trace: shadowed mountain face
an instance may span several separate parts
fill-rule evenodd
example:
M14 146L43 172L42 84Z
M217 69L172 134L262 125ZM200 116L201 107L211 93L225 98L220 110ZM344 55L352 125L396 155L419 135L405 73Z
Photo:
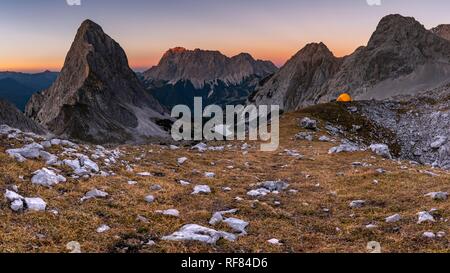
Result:
M382 19L366 47L360 47L351 55L340 59L334 58L324 45L320 46L314 46L322 50L315 50L309 45L293 57L274 77L261 87L250 97L250 101L258 104L269 103L276 103L281 105L284 110L291 111L312 104L334 100L342 92L350 93L355 99L383 99L416 94L425 90L438 88L450 82L450 42L428 30L413 18L396 15L389 15Z
M150 137L163 137L167 134L156 124L160 119L164 119L164 111L160 104L144 89L134 72L130 69L125 53L118 43L105 34L100 26L91 21L87 20L80 27L74 41L66 58L64 66L56 82L48 89L33 96L26 108L26 114L58 135L65 135L71 138L97 143L137 141Z
M238 55L230 58L217 51L195 50L189 50L180 47L171 49L164 54L158 65L143 73L143 78L148 90L163 104L169 108L178 104L184 104L191 105L193 101L193 96L199 96L204 98L205 104L217 104L222 105L239 103L244 102L246 98L254 89L261 79L277 71L277 69L274 64L268 61L255 60L251 55L244 53Z
M443 24L431 29L432 32L441 37L445 39L450 41L450 24Z
M46 131L43 128L32 120L28 118L13 105L6 101L0 99L0 125L7 125L13 128L19 129L25 132L30 132L42 134Z
M32 95L37 92L45 89L51 86L51 85L55 80L58 74L57 72L46 71L41 73L32 74L13 72L0 72L0 98L4 99L12 103L21 110L24 110L26 104Z

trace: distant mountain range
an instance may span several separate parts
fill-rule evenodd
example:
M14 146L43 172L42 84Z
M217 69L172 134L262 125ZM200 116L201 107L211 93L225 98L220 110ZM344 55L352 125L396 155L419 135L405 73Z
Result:
M450 43L448 39L449 25L442 25L430 31L413 18L399 15L389 15L382 19L366 46L358 48L353 54L342 58L335 57L329 49L322 43L308 45L293 57L272 77L249 97L249 102L259 104L278 104L286 111L292 111L308 105L334 100L342 92L350 93L355 99L385 99L416 94L423 91L437 88L450 83Z
M44 71L46 72L31 74L15 72L0 72L0 98L8 101L12 103L21 110L23 111L27 102L32 94L47 88L54 82L58 74L57 72Z
M279 69L270 61L255 60L250 54L242 53L230 58L217 51L202 50L200 49L190 50L180 47L168 50L162 57L158 65L153 67L142 74L147 88L161 103L169 108L178 104L183 104L192 106L194 96L202 97L204 101L204 105L213 104L221 105L243 103L249 95L263 78L274 73Z

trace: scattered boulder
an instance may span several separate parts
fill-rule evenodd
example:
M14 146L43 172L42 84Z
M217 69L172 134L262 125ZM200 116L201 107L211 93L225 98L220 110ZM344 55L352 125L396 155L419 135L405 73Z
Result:
M223 238L230 241L235 241L237 237L233 234L221 231L216 231L216 230L205 227L195 224L189 224L184 226L180 230L175 232L171 235L162 237L162 240L177 241L198 241L209 244L215 244L219 239Z
M429 239L434 239L436 237L435 233L431 232L424 232L422 236L423 237Z
M205 172L204 176L208 178L214 178L216 174L213 172Z
M446 192L431 192L427 194L424 196L430 197L434 200L443 201L447 199L449 194Z
M155 199L153 195L148 195L143 199L148 203L153 203Z
M265 188L258 188L260 189L252 190L248 191L247 194L248 195L252 197L255 197L264 196L270 193L270 191Z
M395 215L390 216L385 219L386 222L389 223L395 223L401 220L401 216L399 214L395 214Z
M10 207L12 210L17 212L18 211L22 210L24 208L24 204L22 199L18 199L14 200L11 204Z
M96 232L99 233L103 233L109 231L111 228L107 225L104 224L102 225L101 226L97 228Z
M35 211L45 211L47 203L42 199L40 198L25 198L24 200L27 208L30 210Z
M329 148L328 154L340 153L345 152L355 152L360 150L360 149L357 145L349 143L344 143L338 146L334 147L333 146L330 150Z
M433 216L428 212L424 211L417 213L418 217L418 222L416 223L420 224L426 222L435 222L435 220Z
M194 191L190 194L196 195L197 194L206 194L211 193L211 190L209 186L207 185L197 185L194 187Z
M364 205L365 207L366 201L362 200L353 200L355 201L351 201L349 205L351 209L352 208L362 208Z
M289 186L289 184L283 181L279 181L280 180L276 181L266 181L261 184L260 185L264 188L270 191L281 191L287 189Z
M392 159L392 156L390 152L389 147L385 144L373 144L368 148L370 149L376 154L383 157L384 158L388 159Z
M268 240L267 242L272 245L276 245L278 246L282 245L282 244L279 239L271 238L273 239Z
M85 196L81 198L81 202L94 198L106 198L108 195L109 194L105 192L97 189L93 189L91 190L85 194Z
M178 210L174 209L169 209L167 210L157 210L156 213L158 213L168 216L179 217L180 214Z
M223 216L227 214L233 214L237 212L239 210L235 209L231 209L231 210L216 212L213 215L209 222L210 225L215 225L223 221L224 219L224 217Z
M332 139L324 135L320 137L319 136L319 141L324 142L331 142L332 140Z
M188 159L187 157L180 157L182 158L178 158L177 161L179 165L181 165L185 163Z
M313 141L314 135L310 133L306 132L301 132L299 133L298 133L293 137L297 140L302 140Z
M300 127L304 128L305 129L313 130L317 130L317 121L309 118L307 116L300 121Z
M235 218L231 217L232 218L227 218L222 221L227 224L230 227L236 232L238 232L242 235L243 235L247 234L245 230L249 223L240 219Z
M37 171L33 173L34 175L31 180L32 183L35 184L43 186L50 187L58 184L61 182L66 182L66 178L61 175L56 174L54 171L46 168L42 168L41 170L37 170Z
M204 143L199 143L197 144L190 149L197 150L199 152L205 152L207 149L207 145Z

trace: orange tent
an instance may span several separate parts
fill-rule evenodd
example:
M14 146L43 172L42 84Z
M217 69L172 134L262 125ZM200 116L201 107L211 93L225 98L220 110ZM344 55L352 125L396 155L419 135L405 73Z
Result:
M348 94L346 93L341 94L337 99L337 102L350 102L352 101L352 97Z

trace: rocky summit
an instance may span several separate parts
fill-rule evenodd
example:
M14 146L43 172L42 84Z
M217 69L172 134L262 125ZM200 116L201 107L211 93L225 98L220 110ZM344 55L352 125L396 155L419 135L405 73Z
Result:
M94 22L88 20L83 22L67 55L64 66L55 83L48 89L33 96L26 108L26 115L46 127L55 134L66 136L70 138L96 143L136 141L151 137L166 137L166 133L157 123L166 118L163 107L144 89L134 72L130 69L126 55L120 45L103 32L102 28Z
M404 17L400 15L388 15L381 20L376 30L371 37L367 45L359 48L352 54L341 59L333 57L323 44L308 45L298 53L269 80L263 85L250 97L250 101L258 104L271 103L280 104L285 111L292 111L308 105L334 100L343 92L349 93L354 99L385 99L416 94L426 90L438 88L450 83L450 42L444 38L444 27L439 31L430 31L412 17Z
M200 49L190 50L180 47L168 50L162 57L158 65L151 68L143 73L144 81L149 91L164 105L170 107L179 104L192 105L194 96L199 96L203 98L206 104L235 104L239 102L244 102L249 93L252 92L263 78L276 72L277 68L272 62L268 61L256 60L248 53L244 53L231 57L227 57L218 51L202 50Z

